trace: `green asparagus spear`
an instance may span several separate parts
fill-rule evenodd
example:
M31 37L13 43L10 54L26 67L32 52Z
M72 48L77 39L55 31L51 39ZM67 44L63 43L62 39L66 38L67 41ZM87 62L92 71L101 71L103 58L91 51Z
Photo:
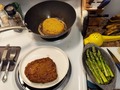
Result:
M108 65L106 63L106 68L107 68L109 72L111 77L114 77L114 75L112 71Z
M98 54L100 61L101 61L104 73L106 76L107 78L109 75L109 73L106 67L105 66L106 63L105 62L102 56L100 51L98 49Z
M104 74L102 72L99 66L95 60L95 59L91 51L88 49L90 51L88 51L90 59L94 65L94 66L96 69L96 70L99 74L104 82L104 83L108 83L108 81Z
M97 83L101 84L102 82L101 83L98 73L94 70L94 66L93 68L92 66L88 60L86 60L86 63L88 67L92 73L95 78L95 79L97 82Z
M93 70L94 74L93 75L96 75L94 77L97 78L97 81L98 83L103 84L104 82L102 80L101 76L99 74L95 66L94 66L94 63L90 60L89 50L87 48L86 55L87 55L87 64L90 70ZM90 67L89 66L90 65ZM91 69L90 68L91 67ZM89 65L88 64L89 64ZM91 72L92 72L92 71Z
M98 55L97 57L97 52L94 46L92 46L92 51L95 58L100 68L102 69L102 65L100 61Z
M114 75L108 64L106 62L103 56L102 55L102 54L99 49L97 50L93 45L92 48L87 49L86 52L87 59L86 63L88 67L92 73L98 83L103 84L109 83L109 82L114 76Z
M109 76L113 77L114 76L113 73L110 68L105 61L100 51L98 49L98 54L100 59L103 64L102 64L104 68L105 75L108 77Z

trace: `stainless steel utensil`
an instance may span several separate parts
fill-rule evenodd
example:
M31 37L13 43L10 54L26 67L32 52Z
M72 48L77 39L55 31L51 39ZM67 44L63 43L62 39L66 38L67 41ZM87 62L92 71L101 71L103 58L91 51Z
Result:
M10 61L13 61L16 55L16 50L11 48L9 59L7 64L6 69L2 78L2 81L5 82L7 81L8 76L8 72L10 65Z
M2 55L0 65L0 72L2 70L3 62L5 59L6 61L6 57L8 52L9 44L5 47L5 48Z
M0 27L0 33L3 32L11 30L21 30L28 29L24 26L11 26L7 27Z

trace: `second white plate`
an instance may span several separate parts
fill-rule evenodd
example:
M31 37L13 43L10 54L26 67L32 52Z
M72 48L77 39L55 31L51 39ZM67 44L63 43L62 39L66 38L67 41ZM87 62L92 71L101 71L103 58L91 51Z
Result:
M25 83L30 86L34 88L48 88L53 86L57 84L64 78L68 71L69 67L69 60L65 52L62 50L56 47L52 46L41 46L31 51L26 55L23 58L20 63L19 67L19 71L22 78ZM58 78L55 80L51 82L42 84L43 83L34 83L29 80L28 79L25 74L24 72L25 70L25 66L26 68L27 64L35 60L35 59L46 58L46 57L50 57L55 63L57 68Z

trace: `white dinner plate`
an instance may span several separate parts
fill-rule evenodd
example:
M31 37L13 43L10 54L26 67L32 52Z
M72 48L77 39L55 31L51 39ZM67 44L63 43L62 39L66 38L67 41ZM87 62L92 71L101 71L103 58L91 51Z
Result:
M19 72L24 82L28 85L34 88L48 88L53 86L57 84L64 78L68 71L69 67L69 60L65 52L62 50L56 47L52 46L41 46L29 52L28 54L24 56L20 63L19 68ZM24 72L25 70L25 66L26 68L27 64L35 60L35 59L46 58L46 57L50 57L55 63L57 68L58 78L55 80L51 82L42 84L43 83L34 83L29 80L28 79L25 74Z

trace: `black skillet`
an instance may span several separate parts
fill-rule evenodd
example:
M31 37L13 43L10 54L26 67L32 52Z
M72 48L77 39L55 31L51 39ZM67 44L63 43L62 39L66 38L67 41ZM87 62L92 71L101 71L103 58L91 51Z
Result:
M61 20L66 24L67 28L68 29L64 32L58 35L52 36L39 35L41 36L41 38L48 40L56 40L60 39L64 37L70 32L71 28L75 21L76 17L76 13L73 7L67 3L60 1L45 1L40 3L39 3L30 8L27 12L25 16L25 23L27 24L27 28L31 30L32 32L36 34L41 34L38 31L38 27L40 24L41 23L47 18L51 18L51 17L55 18L59 18Z
M30 8L25 15L25 16L24 20L26 24L24 25L26 26L18 26L2 27L0 28L0 32L2 32L10 30L27 29L26 28L30 30L32 32L41 36L41 38L48 40L57 40L65 37L70 33L72 25L74 24L76 17L76 13L74 8L69 4L65 2L61 1L53 1L49 0L51 1L44 1L37 4ZM57 18L61 20L66 24L67 28L64 32L58 35L50 36L42 35L38 32L38 28L41 23L46 19L48 18Z

